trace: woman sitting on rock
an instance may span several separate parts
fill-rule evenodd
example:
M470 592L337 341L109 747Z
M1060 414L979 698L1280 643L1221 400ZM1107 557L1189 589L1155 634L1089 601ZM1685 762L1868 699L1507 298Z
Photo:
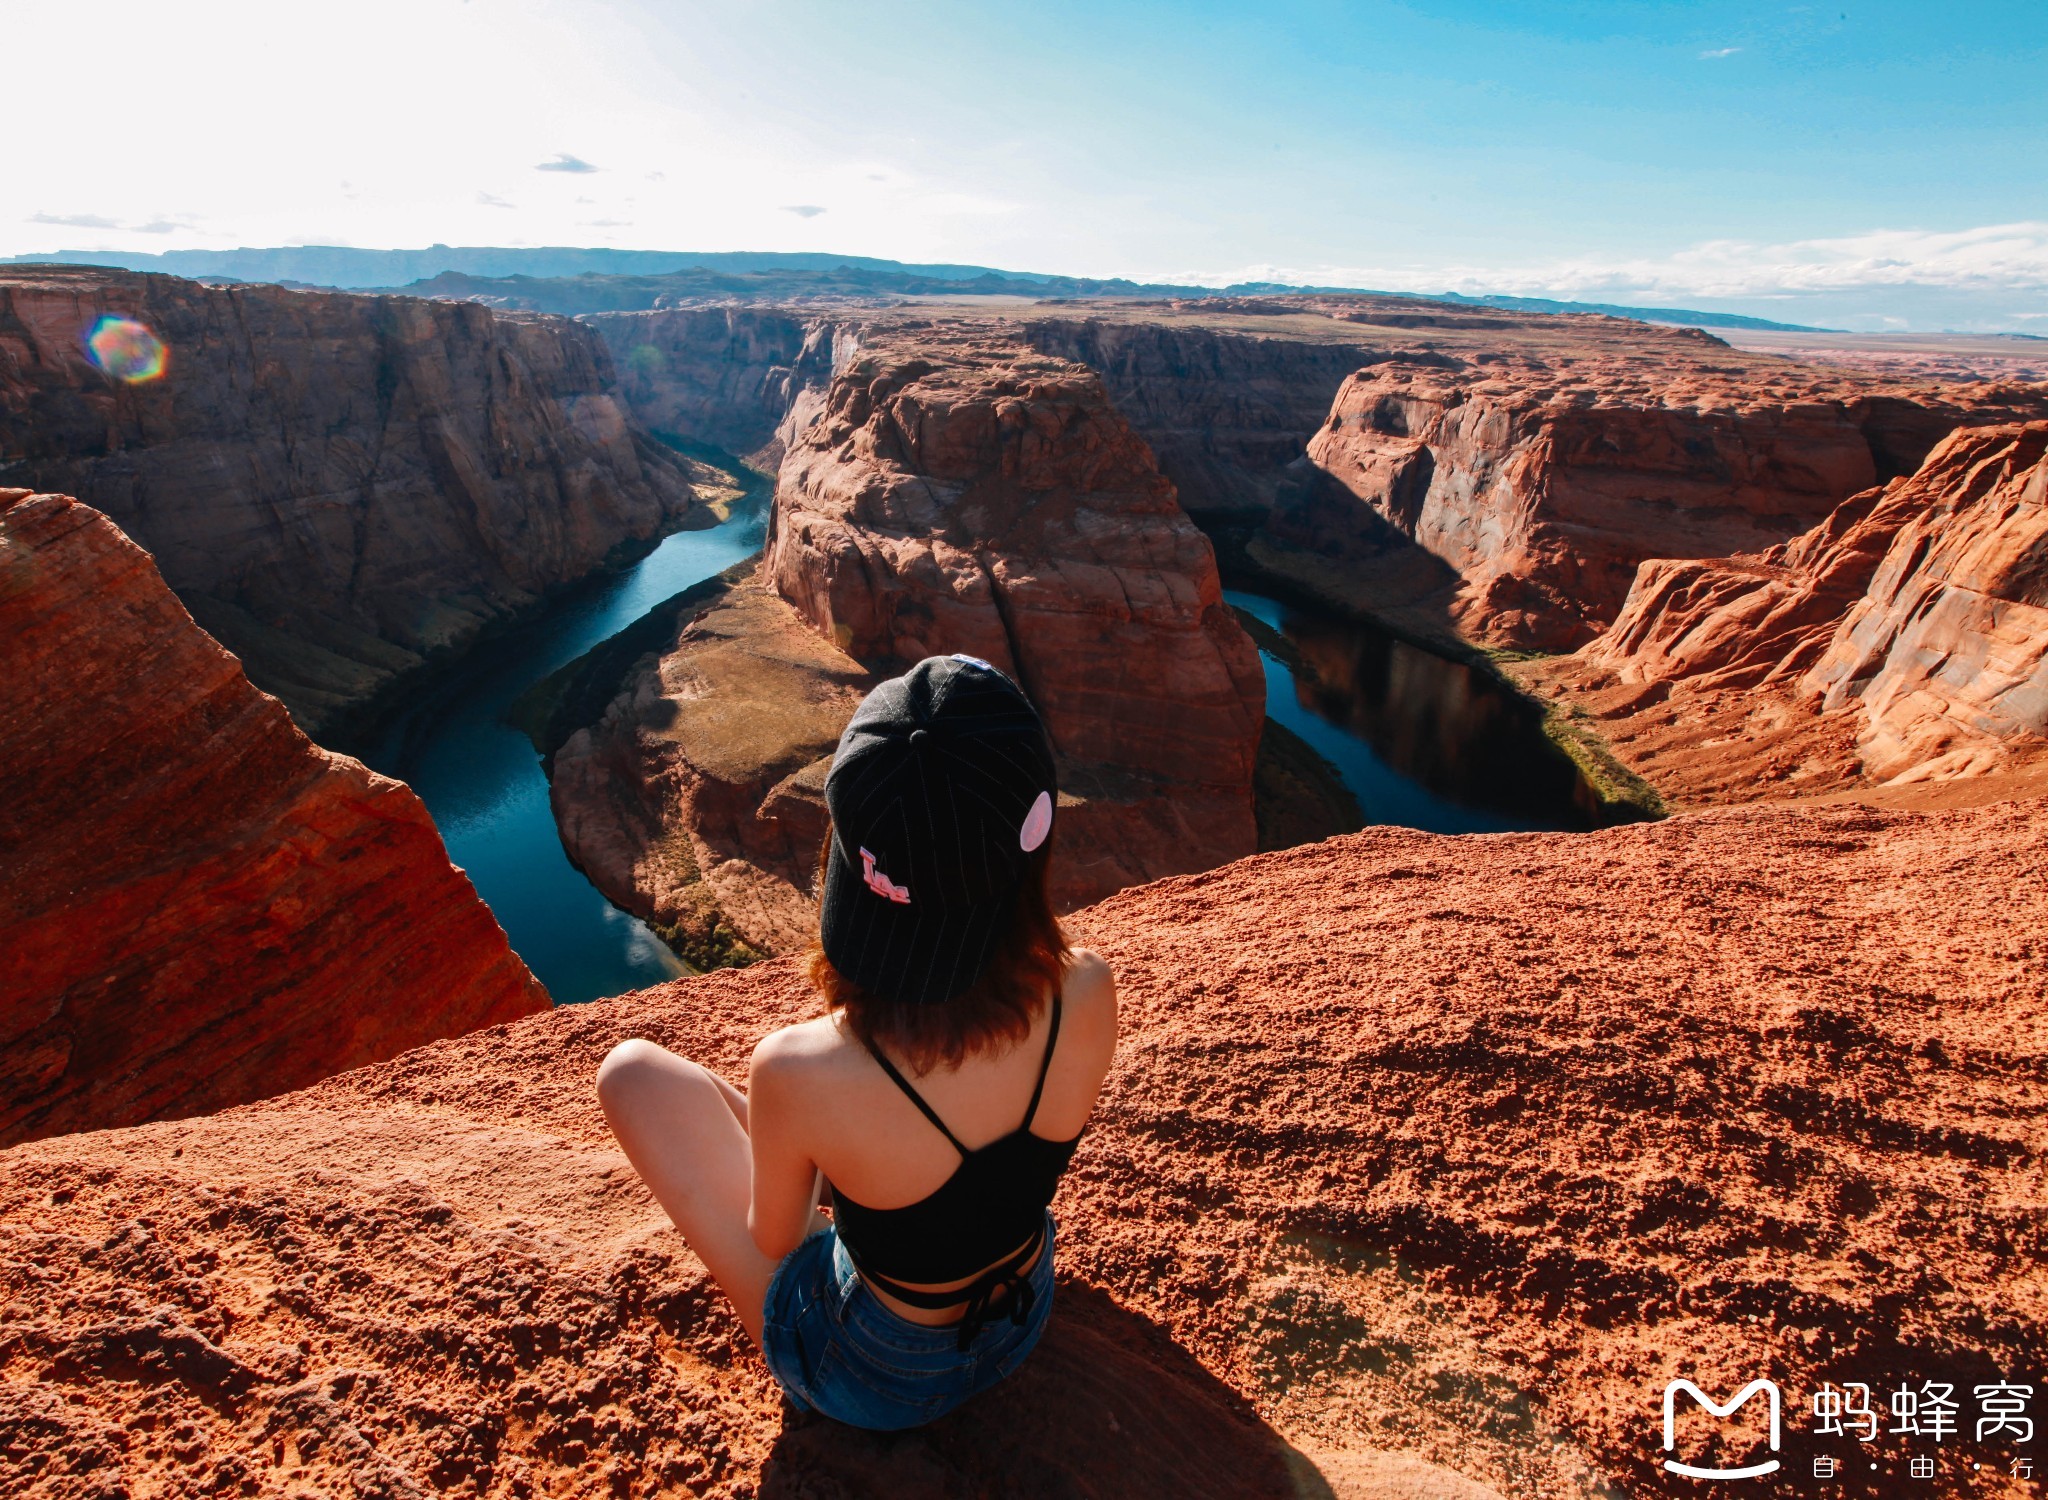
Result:
M619 1044L600 1066L597 1093L629 1160L724 1290L794 1403L856 1426L897 1430L933 1420L1017 1369L1041 1334L1052 1300L1054 1248L1050 1200L1097 1098L1114 1049L1117 1010L1109 968L1091 952L1069 949L1046 894L1056 772L1045 729L1022 691L987 663L961 656L929 659L868 695L843 734L825 787L832 828L821 856L821 934L808 968L828 1013L772 1033L755 1048L745 1095L708 1070L642 1039ZM833 1218L816 1208L828 1186Z

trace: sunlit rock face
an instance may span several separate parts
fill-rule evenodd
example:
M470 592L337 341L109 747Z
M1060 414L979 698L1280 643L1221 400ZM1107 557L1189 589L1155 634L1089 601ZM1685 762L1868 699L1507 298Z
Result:
M36 266L0 271L0 455L8 481L74 494L105 512L148 549L189 609L314 733L338 729L392 684L684 520L694 503L689 465L645 437L612 396L610 359L596 334L562 318L498 314L476 305L196 283L111 270Z
M1015 676L1044 714L1075 805L1062 808L1057 836L1064 900L1076 903L1149 878L1208 867L1256 848L1250 784L1263 716L1263 677L1256 651L1223 602L1213 551L1093 372L978 333L936 331L874 339L834 379L822 413L795 437L781 466L765 577L816 631L853 657L880 668L959 651L983 658Z
M1916 472L1853 495L1810 531L1764 552L1724 557L1644 561L1614 624L1573 656L1516 668L1544 691L1564 694L1590 712L1622 758L1680 803L1741 801L1911 782L1960 794L1962 782L2027 774L2048 763L2048 588L2041 559L2048 554L2048 422L1961 428L1939 443Z
M1444 613L1468 639L1555 651L1580 646L1614 621L1643 560L1761 552L1813 526L1850 495L1912 469L1954 426L2048 412L2048 397L2037 389L1981 387L1903 394L1859 375L1790 365L1769 371L1722 365L1677 347L1662 360L1654 349L1538 359L1517 351L1481 357L1392 358L1359 371L1345 384L1307 451L1320 479L1273 516L1267 529L1280 540L1342 556L1347 545L1372 553L1388 532L1410 539L1456 573Z
M548 999L444 848L423 806L406 787L309 743L278 701L253 689L234 658L195 624L146 554L99 512L65 497L0 489L0 632L8 672L0 728L0 1083L0 1142L206 1112L275 1094L432 1040L547 1008Z

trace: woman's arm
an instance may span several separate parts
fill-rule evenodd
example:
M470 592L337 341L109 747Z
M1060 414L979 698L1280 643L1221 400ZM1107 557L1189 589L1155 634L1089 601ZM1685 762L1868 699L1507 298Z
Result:
M780 1042L781 1032L766 1038L753 1053L747 1097L752 1168L748 1229L759 1251L777 1261L797 1247L817 1224L816 1206L823 1175L801 1145L805 1091L801 1088L801 1058Z

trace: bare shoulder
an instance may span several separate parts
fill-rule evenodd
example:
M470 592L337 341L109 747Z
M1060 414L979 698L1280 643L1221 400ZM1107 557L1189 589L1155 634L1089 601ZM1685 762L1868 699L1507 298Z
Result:
M840 1070L847 1050L846 1038L833 1017L823 1016L772 1031L757 1045L751 1059L750 1076L756 1089L765 1083L772 1088L788 1087L805 1090L824 1076Z
M1062 1007L1066 1022L1078 1035L1098 1040L1106 1052L1114 1043L1117 1030L1117 1001L1113 975L1107 962L1091 950L1075 948L1062 990Z

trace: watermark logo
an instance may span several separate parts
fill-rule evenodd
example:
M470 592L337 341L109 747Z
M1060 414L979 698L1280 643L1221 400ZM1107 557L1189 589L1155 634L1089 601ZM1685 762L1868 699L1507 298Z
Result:
M1760 1377L1744 1387L1725 1405L1717 1402L1689 1379L1676 1379L1666 1385L1663 1397L1663 1450L1668 1453L1676 1449L1676 1400L1681 1392L1691 1396L1713 1417L1724 1419L1731 1416L1751 1398L1761 1392L1767 1397L1769 1421L1769 1449L1775 1454L1781 1447L1781 1395L1778 1385ZM1701 1467L1666 1458L1662 1466L1671 1473L1698 1479L1734 1479L1759 1477L1773 1473L1781 1467L1780 1460L1774 1457L1760 1463L1738 1468L1717 1469Z

